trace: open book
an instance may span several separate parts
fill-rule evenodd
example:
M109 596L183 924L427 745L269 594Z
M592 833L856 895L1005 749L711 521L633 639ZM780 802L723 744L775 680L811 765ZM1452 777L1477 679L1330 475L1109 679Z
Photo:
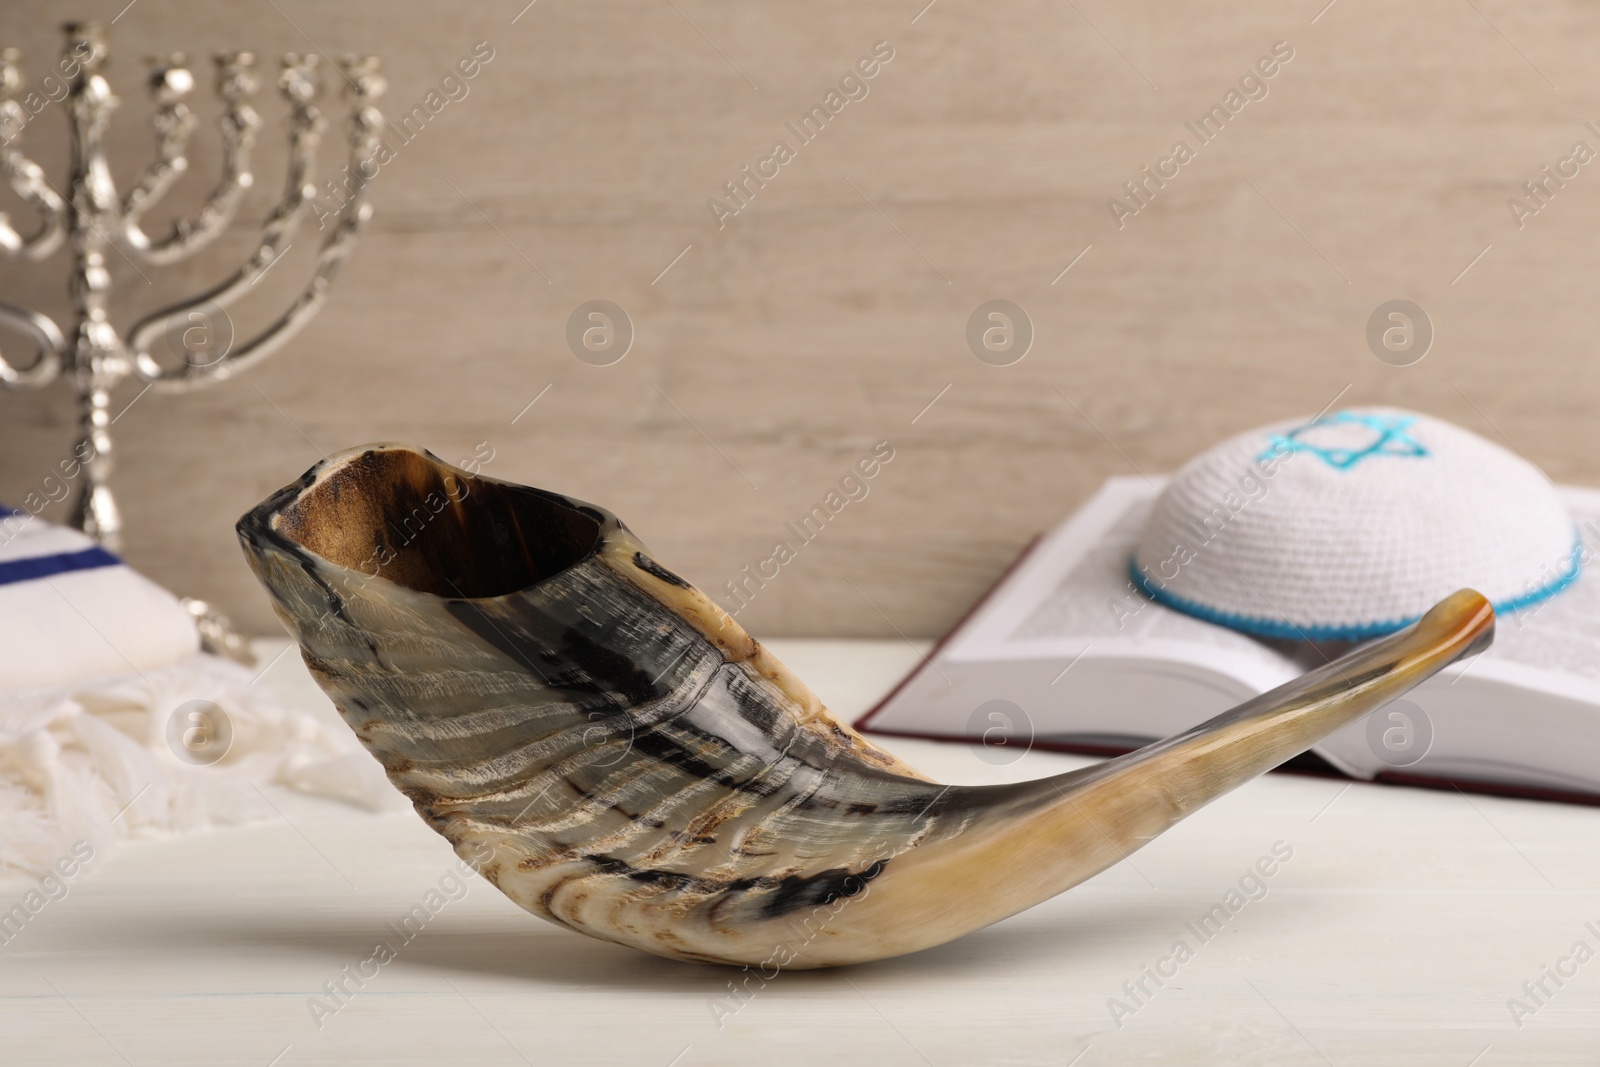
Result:
M1162 487L1159 479L1113 478L1070 519L1035 542L978 606L899 687L856 725L870 733L983 742L998 753L1019 753L1031 746L1100 754L1120 753L1184 730L1331 659L1340 649L1257 639L1163 607L1139 593L1129 580L1129 559L1149 510ZM1327 737L1297 766L1354 777L1600 803L1600 575L1587 566L1600 546L1600 491L1563 486L1561 492L1580 529L1586 570L1572 586L1544 603L1498 619L1493 647L1475 658L1453 665L1400 700Z

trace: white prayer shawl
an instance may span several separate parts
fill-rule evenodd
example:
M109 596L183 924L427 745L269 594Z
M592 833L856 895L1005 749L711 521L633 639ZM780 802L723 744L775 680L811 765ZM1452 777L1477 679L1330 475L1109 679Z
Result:
M115 838L163 832L180 832L279 817L259 786L272 783L377 809L393 806L396 796L377 765L348 732L321 712L286 709L245 667L198 651L197 633L187 612L175 597L75 531L54 526L29 514L0 514L0 811L0 871L40 873L84 839L100 848ZM180 740L196 707L226 721L232 740L217 761L199 766Z

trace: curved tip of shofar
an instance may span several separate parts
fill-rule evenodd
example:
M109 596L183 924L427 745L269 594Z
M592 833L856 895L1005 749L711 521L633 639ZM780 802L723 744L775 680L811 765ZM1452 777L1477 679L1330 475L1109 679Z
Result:
M1007 786L939 786L831 716L814 695L711 600L658 562L612 513L577 500L472 474L405 445L374 445L333 456L244 516L237 527L249 561L299 642L308 667L419 814L510 898L534 914L589 935L683 960L795 968L860 963L930 947L1017 913L1106 869L1205 803L1274 767L1491 641L1494 611L1475 591L1452 594L1410 629L1371 644L1169 740L1070 774Z

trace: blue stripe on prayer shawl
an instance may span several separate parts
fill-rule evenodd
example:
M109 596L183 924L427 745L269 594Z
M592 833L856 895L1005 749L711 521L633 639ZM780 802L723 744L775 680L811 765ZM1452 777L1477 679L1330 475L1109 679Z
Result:
M123 562L117 557L101 547L92 547L78 551L0 562L0 585L44 578L58 574L118 565Z

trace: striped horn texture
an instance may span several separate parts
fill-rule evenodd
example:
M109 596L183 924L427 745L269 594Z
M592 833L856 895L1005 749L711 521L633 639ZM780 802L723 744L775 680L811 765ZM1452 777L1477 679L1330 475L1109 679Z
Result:
M250 564L300 645L305 662L349 725L424 819L508 897L533 914L591 936L680 960L789 969L865 962L935 946L1028 908L1107 868L1209 801L1281 763L1491 640L1493 609L1471 590L1451 595L1411 629L1381 640L1180 735L1078 772L1008 786L935 784L830 715L813 694L711 600L659 563L612 513L588 503L466 472L408 445L376 444L335 455L243 516L237 528Z

